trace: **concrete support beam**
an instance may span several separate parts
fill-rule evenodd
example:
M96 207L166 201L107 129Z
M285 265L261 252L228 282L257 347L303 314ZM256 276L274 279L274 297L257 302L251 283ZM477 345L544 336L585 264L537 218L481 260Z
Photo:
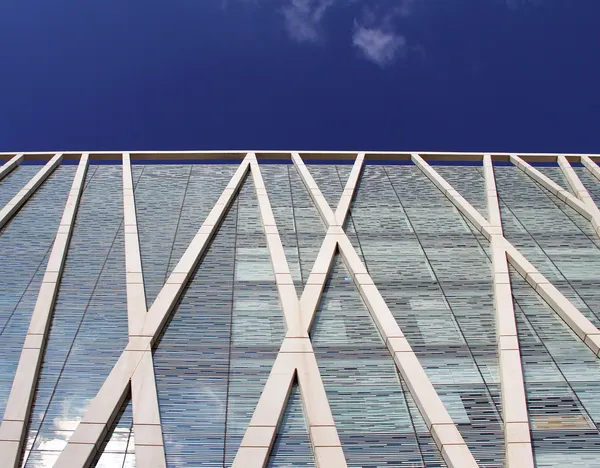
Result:
M0 210L0 229L12 218L47 178L58 166L62 159L62 154L56 154L12 199Z
M16 168L24 158L24 154L22 153L17 154L4 164L0 168L0 180L7 176L10 172Z
M600 168L597 163L596 163L588 156L587 155L583 155L582 157L581 155L581 161L585 168L586 167L600 182Z
M58 292L70 241L83 188L88 165L88 154L83 154L80 160L54 242L25 340L0 428L0 468L13 468L19 465L21 453L27 434L27 426L32 407L47 340L55 302ZM27 186L27 190L34 191L54 168L48 164L37 175L37 181L32 180ZM53 159L55 165L60 162L60 154Z

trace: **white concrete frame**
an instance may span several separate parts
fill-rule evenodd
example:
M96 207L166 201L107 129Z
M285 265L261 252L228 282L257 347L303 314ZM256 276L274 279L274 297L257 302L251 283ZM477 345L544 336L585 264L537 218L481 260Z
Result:
M123 190L129 342L55 464L59 467L88 467L131 388L137 465L141 467L166 467L152 356L152 349L200 259L208 247L249 171L252 175L286 326L286 335L234 462L237 467L261 467L266 465L294 380L298 380L316 462L319 467L346 467L346 462L308 334L335 255L338 251L349 270L368 309L444 458L449 467L473 467L477 464L343 229L365 158L365 153L359 153L335 212L331 209L298 153L292 153L292 160L327 228L327 232L300 300L295 289L255 153L248 153L158 295L151 309L147 310L137 226L130 155L123 152ZM533 467L529 425L508 268L509 262L595 354L600 355L600 331L534 267L503 235L491 155L483 155L488 215L487 221L417 153L410 158L457 208L491 242L494 298L501 382L507 465L511 468ZM82 154L61 221L26 337L0 430L0 468L18 466L58 290L88 166L89 154ZM600 211L564 155L555 156L574 196L516 155L509 155L514 164L589 220L600 237ZM60 163L63 156L61 152L53 157L0 212L0 228L19 210ZM0 179L17 166L25 154L17 154L0 168ZM579 158L589 171L600 180L600 168L588 155Z
M63 154L57 154L45 164L42 168L0 211L0 229L4 226L35 192L38 188L46 179L58 166L62 160Z
M134 401L139 400L138 410L153 412L154 407L155 383L148 381L148 372L151 362L147 362L153 347L200 260L218 229L237 193L250 167L250 156L247 156L242 162L178 263L147 313L141 327L135 326L129 337L129 342L97 394L86 411L83 418L60 455L54 466L58 468L77 468L88 467L92 461L98 447L105 439L106 435L131 387ZM158 443L159 433L156 429L158 425L152 424L142 428L149 431L148 440L154 440ZM148 445L149 449L144 449L144 455L154 453L158 445ZM132 381L136 372L140 375L138 391ZM136 457L138 452L136 432ZM155 460L143 458L150 462ZM128 187L123 190L132 190Z
M529 420L521 359L507 258L503 245L502 224L491 155L484 155L483 164L489 225L497 229L491 234L492 274L492 282L496 323L496 332L498 352L505 448L506 468L534 468L534 462L531 441Z
M509 262L588 347L598 357L600 350L600 331L552 284L502 235L500 235L495 247L505 250ZM411 156L413 161L417 166L475 227L490 241L494 235L501 234L501 228L497 226L493 226L482 216L440 175L422 158L416 153ZM584 205L580 200L575 199L577 203ZM509 297L504 300L511 300Z
M23 346L10 394L8 399L0 429L0 468L13 468L18 466L27 434L27 427L34 400L35 393L56 300L79 205L88 165L88 154L82 154L67 200L51 252ZM47 167L45 175L38 173L37 182L28 184L30 190L39 185L52 169ZM58 155L53 161L61 161Z
M343 229L343 217L338 206L337 214L333 212L298 153L292 153L292 160L321 216L328 229L328 233L336 244L340 254L353 279L372 318L412 395L445 461L450 468L462 468L477 467L478 465L416 356L363 264ZM356 184L355 179L351 186L346 188L342 197L350 195L350 200ZM360 172L362 157L353 168L356 177ZM329 270L330 260L326 271L319 271L325 279Z
M596 234L600 237L600 212L568 162L564 156L558 156L557 159L560 167L575 195L566 190L518 156L511 154L510 157L511 162L546 189L563 201L591 222Z
M16 168L24 158L24 153L17 154L3 165L0 168L0 180L7 176L10 172Z
M154 370L153 358L151 349L145 349L139 364L131 378L131 396L133 408L133 426L135 445L136 466L140 468L161 468L166 467L166 460ZM127 306L129 334L130 339L141 333L147 312L147 306L137 223L133 180L132 175L130 157L128 153L124 153L122 158L123 168L123 192L126 271Z

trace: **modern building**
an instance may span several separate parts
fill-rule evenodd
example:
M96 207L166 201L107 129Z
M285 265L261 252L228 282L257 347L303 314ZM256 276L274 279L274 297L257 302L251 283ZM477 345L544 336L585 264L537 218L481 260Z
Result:
M164 153L2 154L0 173L0 457L0 467L305 467L590 467L600 467L600 169L598 156L511 154L196 152Z

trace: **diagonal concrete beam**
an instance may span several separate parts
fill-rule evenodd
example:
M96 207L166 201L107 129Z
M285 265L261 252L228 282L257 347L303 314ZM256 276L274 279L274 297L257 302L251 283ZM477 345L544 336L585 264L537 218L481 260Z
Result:
M592 351L597 357L600 352L600 331L555 287L503 236L495 243L497 247L505 250L509 262L519 273ZM490 242L493 236L501 232L500 228L492 225L484 218L462 197L425 161L417 154L412 154L412 159L415 164L445 195L474 225ZM440 187L446 187L445 191Z
M302 322L300 312L300 305L264 184L256 158L251 160L251 169L263 225L287 329L285 337L235 459L233 467L260 468L267 466L269 456L287 403L294 378L298 380L311 443L315 457L316 466L322 468L343 468L347 466L343 452L307 329Z
M39 187L58 166L62 159L62 154L57 154L51 159L42 168L0 211L0 229L12 218L35 192Z
M17 154L4 164L0 168L0 180L7 176L10 172L16 168L24 158L24 154L22 153Z
M34 399L55 304L79 205L88 166L88 154L83 154L80 159L50 255L25 340L0 428L0 468L18 467L27 434L27 427ZM40 177L40 184L44 177ZM55 161L61 161L58 157Z
M582 155L580 159L581 159L582 164L600 181L600 168L590 157L586 155Z
M454 468L478 467L478 465L442 402L384 300L337 219L333 218L333 224L328 214L331 210L298 153L292 155L293 164L297 167L303 181L318 208L325 223L334 236L339 252L353 279L374 322L410 391L441 453L449 467Z
M529 420L521 359L507 258L503 245L502 225L491 156L484 155L483 163L489 224L498 228L499 233L491 235L492 271L492 282L496 323L496 332L499 361L506 464L507 468L534 468L534 462L531 441Z
M530 177L567 204L587 219L591 221L594 215L589 210L585 203L573 195L525 161L516 155L512 154L510 156L511 162Z
M57 468L88 467L131 388L134 400L136 391L131 384L134 373L138 372L143 377L148 375L143 366L148 366L143 361L148 360L148 355L173 311L179 298L193 274L202 256L209 246L237 193L249 169L249 158L245 157L241 164L190 244L149 310L139 333L130 335L128 344L95 397L91 402L84 416L54 465Z
M591 221L595 233L600 237L600 211L596 204L568 161L565 156L558 156L558 163L572 191L578 199L582 201L592 216Z

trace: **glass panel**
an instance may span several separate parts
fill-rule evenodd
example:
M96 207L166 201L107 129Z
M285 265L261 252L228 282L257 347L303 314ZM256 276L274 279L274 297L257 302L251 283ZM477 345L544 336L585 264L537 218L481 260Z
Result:
M495 327L490 266L479 238L472 235L470 228L456 209L415 166L367 166L352 211L358 237L371 275L460 431L481 466L502 466L504 457L503 431L499 401L498 363L495 346Z
M446 181L452 185L454 189L470 203L483 217L487 219L487 206L485 180L480 167L476 166L456 165L454 166L435 166L434 168Z
M574 170L585 187L595 202L597 206L600 206L600 180L593 175L590 170L584 167L574 167Z
M86 187L82 197L59 291L30 423L27 445L32 451L26 463L28 467L40 466L41 460L53 458L64 446L81 419L90 401L97 393L128 341L125 281L125 269L122 197L122 166L101 165L88 173Z
M297 382L292 387L287 405L268 462L268 468L291 467L313 467L315 463L302 406L301 396Z
M174 239L176 234L192 166L188 165L147 165L141 167L140 175L135 188L135 199L139 238L147 305L150 307L165 282Z
M411 416L393 360L376 329L347 270L342 264L340 258L336 256L330 278L327 283L311 333L318 363L338 432L349 466L423 466L423 459L417 439Z
M294 282L297 288L301 287L303 283L300 267L300 261L298 245L298 238L295 220L295 213L289 171L291 166L282 164L261 164L260 169L267 191L273 213L284 249L289 268ZM319 224L315 228L320 232L323 228L321 222L317 220Z
M231 466L265 384L285 333L284 321L265 236L253 184L249 179L240 192L237 216L237 233L235 241L235 270L230 351L230 362L227 401L226 453L225 466Z
M222 466L224 461L224 445L230 346L231 319L233 300L233 284L237 207L236 202L229 211L183 295L154 352L154 364L167 462L168 467L195 466Z
M600 403L597 383L600 376L600 364L593 354L556 314L516 272L511 269L511 279L523 366L527 402L529 410L534 456L538 467L564 467L567 460L569 466L580 467L596 466L592 460L597 460L600 452L600 434L597 427L600 422Z
M307 167L329 205L334 212L337 206L347 180L347 176L342 182L337 169L340 167L344 168L347 167L351 168L351 165L307 164Z
M216 202L238 168L239 164L214 165L210 164L196 164L192 166L181 212L178 223L177 232L170 257L168 275L173 270L213 207Z
M110 435L103 446L99 449L98 454L92 464L92 467L99 468L123 468L127 453L133 454L134 450L133 424L132 403L129 397L121 409L109 433ZM133 458L134 464L135 467L135 458Z
M38 165L19 165L5 177L0 182L0 208L3 208L35 175L44 166Z

